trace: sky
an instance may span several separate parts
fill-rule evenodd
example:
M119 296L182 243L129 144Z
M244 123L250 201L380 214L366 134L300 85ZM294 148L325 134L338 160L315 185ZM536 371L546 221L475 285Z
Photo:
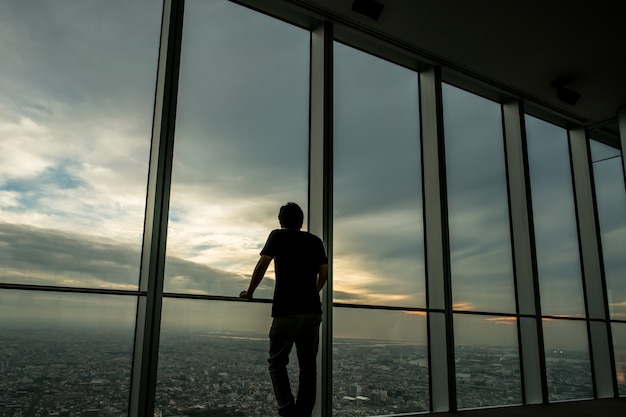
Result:
M138 284L161 14L160 1L25 1L0 3L0 202L0 282L10 283L135 290ZM245 288L268 233L278 226L277 211L286 201L296 201L307 211L308 169L309 32L225 1L186 1L164 285L165 292L235 296ZM333 266L334 301L398 307L426 307L418 89L418 73L335 43ZM500 105L446 84L443 99L454 308L495 314L467 321L486 344L516 344L512 323L501 315L515 313L515 306ZM581 315L582 293L565 131L527 117L531 182L543 308L546 314ZM66 322L76 312L85 323L134 319L134 296L80 296L1 291L0 313L4 320L33 320L46 314ZM163 326L265 332L269 319L269 304L165 300ZM602 176L599 168L620 158L595 164L596 178L612 190L605 193L601 222L611 270L612 310L622 319L626 317L623 250L626 231L622 199L624 190L613 174ZM342 310L335 315L334 328L337 336L408 340L425 343L425 316L406 312ZM273 289L273 265L254 296L270 299ZM101 308L88 309L89 300L99 300ZM473 340L461 325L458 337ZM116 313L109 312L105 300L110 301ZM366 314L368 327L359 326ZM30 306L22 316L20 305Z

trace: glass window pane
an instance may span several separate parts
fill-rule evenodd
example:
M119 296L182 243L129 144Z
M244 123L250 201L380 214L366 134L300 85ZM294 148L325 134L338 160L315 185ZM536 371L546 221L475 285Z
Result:
M515 313L514 281L513 276L505 161L501 108L499 104L451 86L443 84L443 104L448 201L449 228L453 302L455 309Z
M457 392L457 401L459 409L522 404L522 399L519 354L517 332L517 321L516 317L486 316L480 316L464 314L454 314L454 321L455 361Z
M422 212L418 93L418 78L415 72L335 42L334 115L334 139L333 254L334 300L338 302L413 307L425 307L425 284Z
M0 291L0 414L9 416L69 415L68 410L73 410L76 415L82 415L89 410L97 411L101 415L128 415L128 407L137 298L133 296L87 295L9 290Z
M254 416L263 417L275 415L277 410L267 363L269 344L268 333L271 325L270 304L175 299L165 298L163 305L162 324L158 368L155 412L167 416L180 415L181 410L193 410L204 415L233 415L250 417ZM298 368L294 349L288 368L292 381L297 383ZM226 414L218 414L220 410Z
M582 276L579 253L577 229L567 134L566 130L533 117L525 116L529 169L538 273L542 314L549 315L585 316Z
M0 282L30 284L114 288L137 288L144 219L146 191L162 6L161 0L142 0L129 3L125 0L87 1L60 0L52 2L3 2L0 13L1 56L0 75L0 238Z
M428 411L429 407L429 382L426 319L426 313L419 312L340 308L335 308L333 314L333 415L348 417L384 415Z
M309 32L224 0L188 1L185 7L185 16L168 234L165 291L171 292L237 295L245 288L264 242L272 229L280 228L277 218L279 207L289 201L295 201L306 211L308 186L308 140ZM261 297L271 297L271 272L255 295Z
M626 320L626 262L626 190L624 182L622 159L620 150L613 148L592 140L590 144L593 167L597 207L602 245L602 251L610 315L612 319L621 320Z
M626 396L626 323L612 323L612 330L613 344L615 360L616 374L619 392L619 396Z
M542 321L546 364L546 370L548 386L548 396L550 401L557 401L593 398L593 389L586 323L582 321L551 319L544 318Z

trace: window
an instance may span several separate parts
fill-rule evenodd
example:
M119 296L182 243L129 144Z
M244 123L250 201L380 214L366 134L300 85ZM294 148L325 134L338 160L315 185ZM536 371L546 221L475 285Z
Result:
M453 304L455 310L515 313L516 309L511 251L503 135L500 105L449 85L443 84L443 106L448 199L448 211Z
M517 321L515 317L466 314L455 314L454 319L455 363L457 391L457 400L459 408L472 408L511 404L521 404L522 400L518 344L517 339Z
M334 43L333 247L333 298L336 304L333 315L333 414L343 416L374 415L422 411L429 410L428 373L425 311L410 310L425 307L425 287L418 94L418 78L415 72L338 43ZM359 305L364 307L352 309L341 304ZM383 307L375 310L366 307ZM393 307L396 311L384 310Z
M501 109L499 104L444 83L442 88L445 144L445 152L453 310L466 312L454 315L454 332L457 403L459 409L501 405L520 404L522 400L516 318L501 313L516 313L516 307L511 245ZM493 313L486 315L466 314L470 311Z
M239 415L263 417L277 413L270 379L267 368L268 334L271 323L269 304L247 303L243 309L242 303L217 301L178 299L166 298L163 305L163 318L160 343L155 412L167 416L178 415L180 410L197 408L207 413L222 411L226 413L237 411ZM297 361L292 354L289 366L290 375L297 375Z
M277 411L267 367L273 264L251 302L236 298L246 286L270 230L278 228L278 207L291 200L300 204L308 218L329 220L332 274L332 304L323 324L318 373L323 378L317 400L336 417L360 417L516 405L547 400L554 402L609 396L616 381L619 395L626 396L626 217L626 193L622 152L597 140L589 141L604 273L585 282L605 285L607 320L589 313L599 297L590 289L586 297L581 260L594 251L578 243L592 220L576 214L572 170L584 169L586 148L570 146L567 130L527 115L522 126L508 126L519 107L495 102L452 85L442 85L442 113L438 107L439 67L421 73L396 63L421 59L391 44L390 61L363 51L384 50L387 40L340 24L323 34L336 33L331 79L333 139L331 154L332 212L309 211L309 195L326 196L327 180L309 182L309 164L321 162L309 155L309 135L319 127L318 108L310 115L310 87L319 81L318 49L311 59L312 28L319 24L317 12L295 3L212 0L172 0L0 1L0 371L0 415L135 415L135 399L157 416L216 414L264 417ZM180 67L163 77L178 83L172 178L150 177L150 189L169 191L166 245L141 258L144 223L161 233L163 216L146 215L146 192L154 111L170 120L169 92L156 77L159 64L174 58L179 39L162 38L170 22L161 27L164 5L185 8ZM443 142L425 149L442 157L426 171L446 194L423 193L422 155L421 128ZM443 273L435 279L437 303L427 301L426 250ZM435 248L425 247L424 202L446 225L433 224ZM519 182L511 196L531 205L531 212L510 210L507 179L529 181L529 196ZM436 116L421 127L420 101ZM289 366L294 390L298 372L294 349ZM514 264L533 274L536 260L537 276L515 276ZM516 282L527 284L523 297L516 300ZM512 135L505 150L503 123ZM138 286L140 270L150 279Z
M124 415L128 413L128 405L137 299L133 296L121 296L59 293L19 290L0 290L0 411L6 415L58 415L70 409L83 413L87 410L98 410L109 415Z
M542 314L562 316L585 317L585 311L573 193L567 134L566 130L550 124L530 116L526 116L527 143L537 261L540 289Z
M626 245L626 200L621 153L619 149L612 148L592 139L590 145L595 185L596 198L601 237L605 276L608 294L609 311L612 319L619 320L626 320L626 283L623 278L626 273L626 264L624 260L624 249Z
M548 396L551 401L559 401L576 399L593 398L593 388L586 325L585 321L577 320L551 319L544 318L542 323L545 349L546 370L548 386Z
M613 341L615 360L616 374L619 391L619 395L623 396L626 395L626 323L616 323L612 323L612 329Z
M300 29L226 1L187 1L185 15L168 233L165 292L237 296L247 285L260 251L271 230L279 227L277 216L280 206L289 201L297 202L306 213L308 184L308 116L309 32ZM254 296L270 298L273 290L271 270Z
M143 0L128 4L124 1L64 1L32 3L14 2L3 5L0 22L3 44L0 83L3 93L0 100L0 243L4 246L0 256L0 282L22 284L124 289L137 289L145 207L146 185L162 5L161 1Z
M603 261L607 292L607 296L610 318L621 322L612 323L612 331L616 373L617 381L620 395L626 395L626 340L624 336L626 332L626 284L623 278L626 272L626 265L624 261L624 249L626 245L626 220L624 216L626 212L626 196L625 192L621 151L595 140L590 140L590 146L601 240Z
M542 320L549 399L553 401L593 397L593 390L586 321L555 319L559 317L586 318L571 173L567 132L561 128L530 116L525 116L527 145L537 262L542 316L554 316Z
M268 336L271 321L269 304L226 300L246 289L263 245L272 230L280 228L277 215L280 207L289 201L297 202L306 213L308 202L309 64L310 32L226 1L186 1L185 7L165 270L163 311L155 409L165 415L178 415L181 409L221 410L228 414L235 409L247 416L267 416L277 412L267 368ZM273 263L255 294L255 298L271 298L273 291L273 267ZM210 296L214 299L184 299L190 295Z
M426 331L426 312L376 310L359 308L335 308L333 316L333 390L332 395L333 415L344 416L379 415L425 411L429 410L429 373Z
M144 220L162 6L159 0L121 1L60 1L10 2L0 5L1 66L0 74L0 202L0 284L20 289L0 289L0 415L50 415L77 414L128 415L141 250ZM91 294L82 293L69 287L88 288Z

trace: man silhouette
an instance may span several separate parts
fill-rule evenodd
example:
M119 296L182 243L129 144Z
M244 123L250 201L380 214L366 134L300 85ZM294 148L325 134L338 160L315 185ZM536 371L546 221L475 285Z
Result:
M273 320L269 335L270 342L269 355L269 370L275 395L279 408L279 415L286 417L310 417L315 403L316 393L316 362L319 340L319 329L322 313L319 292L326 282L328 275L328 261L322 241L316 236L308 232L301 231L304 216L300 207L296 203L290 202L280 208L278 217L281 228L271 232L262 250L247 290L240 293L240 297L251 299L255 290L261 281L272 259L274 260L276 281L274 291L272 310ZM289 355L295 343L300 372L297 399L293 396L287 371Z

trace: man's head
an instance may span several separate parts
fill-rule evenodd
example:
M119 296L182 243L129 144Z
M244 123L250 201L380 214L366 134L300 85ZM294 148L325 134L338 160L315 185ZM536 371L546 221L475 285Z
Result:
M302 228L304 216L302 209L297 204L292 202L288 202L287 204L281 207L278 216L281 227L286 228L293 228L298 229Z

